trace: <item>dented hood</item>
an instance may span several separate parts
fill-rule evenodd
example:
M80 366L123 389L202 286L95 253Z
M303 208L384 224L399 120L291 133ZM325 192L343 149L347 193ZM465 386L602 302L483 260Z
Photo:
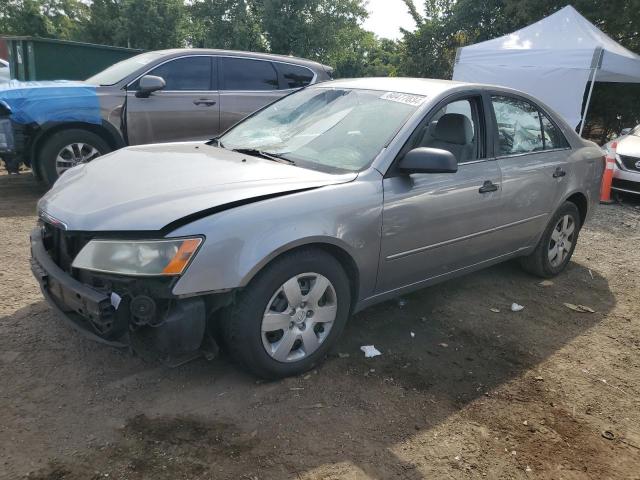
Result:
M61 221L70 231L158 231L179 220L203 212L218 210L267 197L352 181L358 174L330 174L245 155L196 142L128 147L67 171L40 201L38 207L41 216Z

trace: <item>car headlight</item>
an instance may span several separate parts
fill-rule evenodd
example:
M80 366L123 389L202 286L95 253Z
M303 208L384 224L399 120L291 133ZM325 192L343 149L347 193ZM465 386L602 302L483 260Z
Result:
M122 240L92 240L84 246L72 263L71 267L106 273L149 276L165 276L180 275L186 269L202 242L201 237L179 239L130 241Z
M2 118L0 121L0 152L12 152L14 149L14 139L13 130L10 118Z

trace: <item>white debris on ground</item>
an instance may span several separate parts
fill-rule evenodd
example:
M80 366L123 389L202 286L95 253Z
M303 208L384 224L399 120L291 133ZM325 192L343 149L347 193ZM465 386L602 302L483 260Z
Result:
M383 354L372 345L364 345L366 346L361 346L360 348L364 353L366 358L371 358Z
M518 312L524 309L524 306L520 305L519 304L514 302L511 306L511 311L516 312Z

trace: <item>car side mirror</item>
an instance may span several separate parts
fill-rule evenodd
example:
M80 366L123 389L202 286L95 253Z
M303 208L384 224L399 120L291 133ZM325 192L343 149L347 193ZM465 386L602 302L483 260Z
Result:
M457 160L452 153L446 150L426 147L420 147L409 151L400 161L398 165L398 169L403 172L408 174L415 173L453 173L457 172L458 168Z
M136 93L136 97L141 98L147 98L152 93L156 91L161 90L166 87L166 82L162 77L150 75L146 75L140 78L139 87Z

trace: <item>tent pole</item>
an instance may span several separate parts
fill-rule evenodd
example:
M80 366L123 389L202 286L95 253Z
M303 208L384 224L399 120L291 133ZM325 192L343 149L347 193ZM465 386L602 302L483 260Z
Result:
M601 67L604 50L600 47L598 47L594 50L594 54L592 62L592 68L593 70L590 87L583 115L581 121L580 127L579 136L582 137L588 110L590 103L593 91L597 73L597 70Z
M582 137L588 110L590 103L595 82L597 72L597 68L594 68L591 80L591 83L586 103L580 127L579 136Z

